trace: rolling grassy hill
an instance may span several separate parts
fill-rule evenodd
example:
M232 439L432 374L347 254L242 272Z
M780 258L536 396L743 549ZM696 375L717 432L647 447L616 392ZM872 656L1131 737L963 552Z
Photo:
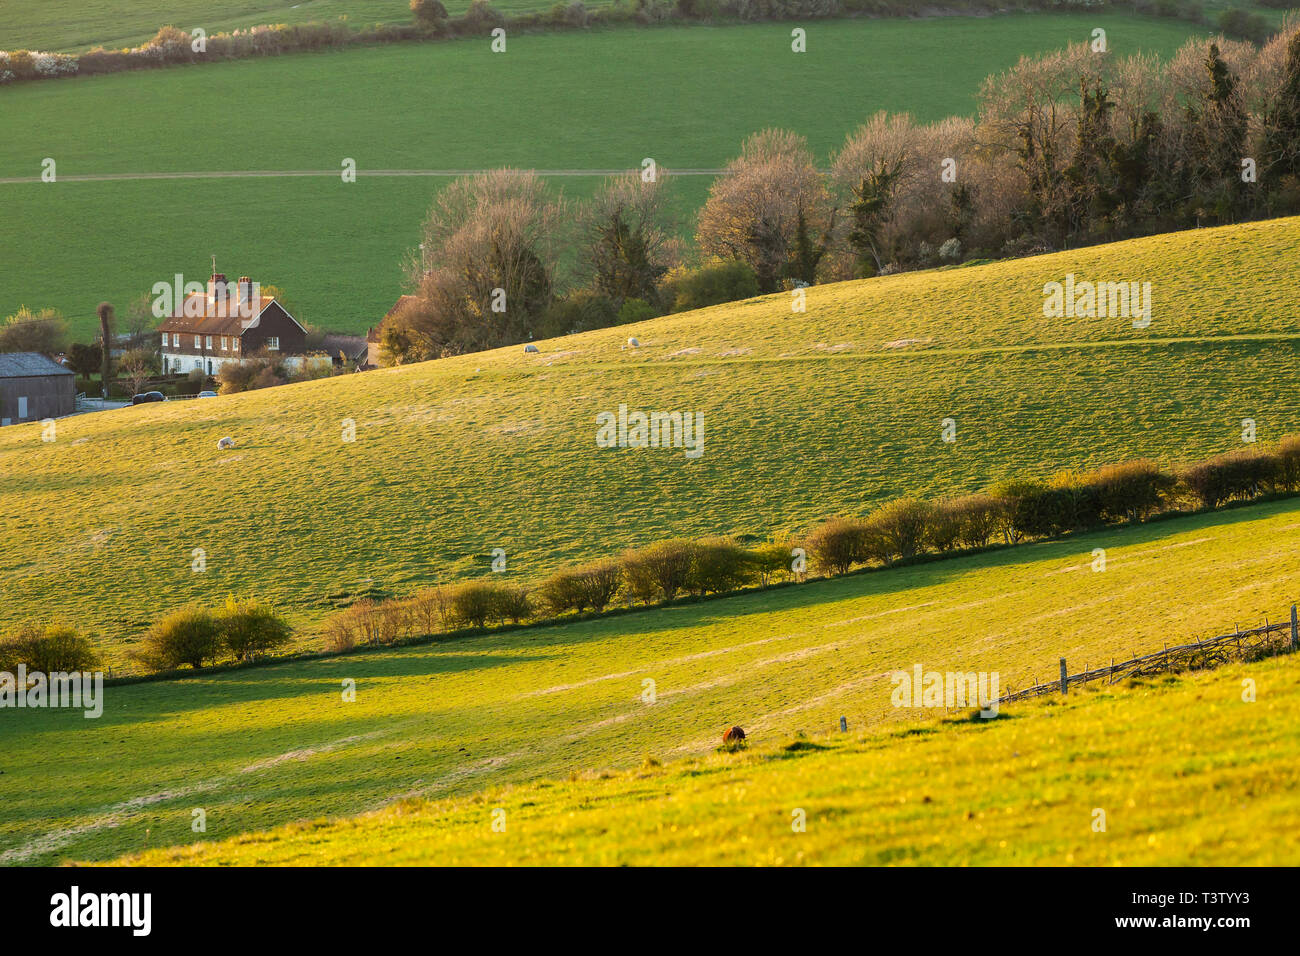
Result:
M194 599L216 604L228 594L260 593L280 603L307 633L343 598L372 587L402 594L426 583L486 574L494 547L507 550L507 579L532 582L560 565L677 535L769 536L805 528L835 513L861 513L887 497L970 492L1008 475L1040 475L1140 456L1179 461L1240 446L1242 419L1254 419L1263 442L1300 428L1300 401L1292 377L1300 348L1289 296L1300 270L1300 219L1170 235L998 264L822 286L809 290L807 313L792 313L785 294L544 342L536 356L519 347L198 402L179 402L69 418L58 423L56 441L44 442L35 423L0 430L0 576L4 625L54 617L97 631L111 661L162 611ZM1086 278L1152 281L1152 325L1136 330L1128 320L1044 319L1042 284L1071 272ZM705 422L703 457L690 461L680 449L598 449L595 416L620 407L701 412ZM941 421L957 420L957 442L941 441ZM205 551L206 572L191 572L193 550ZM341 440L348 419L356 423L356 441ZM217 451L218 437L234 437L234 451Z
M373 810L401 797L464 795L492 785L566 776L573 771L634 768L648 755L667 761L708 754L724 728L739 722L761 748L795 733L828 730L845 714L852 730L914 716L891 707L889 673L900 668L999 671L1002 688L1026 686L1053 673L1062 655L1076 670L1199 635L1206 636L1279 615L1295 597L1300 547L1300 499L1234 510L674 607L395 649L106 689L105 714L95 721L69 711L0 709L0 865L111 858L124 853L191 843L191 810L205 808L211 840L298 820ZM1092 548L1107 548L1107 571L1092 571ZM356 701L342 700L345 680L356 681ZM645 680L654 681L655 702L644 703Z
M649 155L667 169L714 169L733 157L746 135L770 125L795 129L822 158L841 145L848 133L878 110L909 111L924 121L973 112L981 80L1027 54L1059 48L1105 26L1113 52L1170 54L1200 29L1192 24L1107 13L828 22L811 25L807 54L790 53L789 24L613 30L513 37L504 56L476 40L338 51L21 85L0 90L0 180L38 177L43 159L54 158L62 182L0 182L0 214L8 226L0 243L0 317L23 305L61 309L80 338L93 334L95 305L107 299L120 308L178 272L206 279L210 254L230 274L249 274L285 288L307 322L361 332L382 317L402 290L401 257L419 241L418 228L443 178L365 177L368 170L450 170L508 166L552 170L629 169ZM344 157L357 160L360 180L346 185L340 177L71 181L72 176L275 170L339 170ZM679 178L677 208L686 219L704 202L708 177ZM598 180L563 177L555 182L567 195L586 196Z
M1293 866L1300 858L1300 840L1293 825L1300 777L1300 743L1291 718L1300 706L1300 662L1293 656L1183 677L1111 687L1004 710L1004 719L934 722L874 733L773 742L747 754L719 754L674 765L505 788L437 801L412 799L359 818L298 824L181 849L155 850L117 862L150 865L948 865ZM1253 703L1241 700L1247 679L1257 687ZM1092 829L1097 809L1106 812L1104 833ZM805 812L805 832L792 829L796 809ZM505 831L494 831L492 813L503 810Z

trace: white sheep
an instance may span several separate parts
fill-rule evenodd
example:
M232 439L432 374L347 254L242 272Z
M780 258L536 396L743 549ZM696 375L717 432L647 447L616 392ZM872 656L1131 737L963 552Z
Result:
M627 344L631 347L635 348L640 346L638 339L634 337L629 337Z
M222 437L218 443L218 449L221 450L234 449L234 442L232 437Z
M532 344L526 344L524 349L525 353L538 353L539 351L536 345Z

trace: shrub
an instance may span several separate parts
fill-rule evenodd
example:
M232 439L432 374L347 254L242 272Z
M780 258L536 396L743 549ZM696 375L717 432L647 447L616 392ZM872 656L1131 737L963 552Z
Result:
M761 586L769 585L777 574L789 575L792 571L793 549L790 544L774 541L762 543L748 550L748 561Z
M410 7L415 22L422 27L435 29L443 25L448 17L448 13L441 0L411 0Z
M155 670L175 668L187 664L196 669L200 669L205 661L215 660L222 648L221 635L216 619L209 611L195 606L187 606L172 611L155 624L145 635L135 655L144 663Z
M693 567L695 544L679 538L655 543L643 549L627 552L620 558L624 578L633 597L647 603L659 598L670 601L689 586Z
M948 552L957 548L961 540L964 527L965 514L954 499L944 499L935 504L929 522L925 538L925 545L940 553Z
M451 589L451 613L456 622L466 627L486 627L489 620L502 620L508 616L507 609L508 599L501 585L488 581L467 581Z
M1278 487L1286 491L1293 491L1300 490L1300 435L1289 435L1280 440L1274 452L1276 467L1275 479Z
M721 538L704 541L696 544L693 549L691 572L688 584L689 589L699 595L737 590L753 580L755 572L748 552L730 539Z
M1136 521L1144 519L1161 506L1175 484L1175 479L1150 460L1141 459L1100 468L1087 482L1095 495L1100 518L1118 521Z
M1242 449L1196 463L1183 469L1178 476L1205 508L1214 508L1231 500L1249 500L1277 486L1281 462L1274 454L1250 449Z
M543 316L538 331L539 337L556 337L573 333L608 327L616 324L618 313L615 303L608 296L589 290L578 290L550 304Z
M728 302L751 298L759 294L758 278L754 270L748 263L737 260L714 262L671 279L673 298L673 312L680 312Z
M537 595L542 607L554 614L561 614L570 610L581 613L587 606L586 598L579 573L576 569L562 569L552 574L537 587Z
M993 535L997 531L1002 510L1002 503L991 494L980 493L960 497L945 504L960 519L960 531L956 542L967 548L981 548L986 546Z
M327 621L324 630L324 642L326 650L333 652L340 652L352 650L356 646L357 640L355 630L346 615L340 614Z
M865 523L858 520L840 517L828 520L810 533L805 542L805 547L815 566L821 571L836 574L846 574L853 565L867 559L870 530Z
M256 599L241 601L230 598L223 609L215 616L222 644L239 660L248 660L288 643L293 633L290 624L270 605Z
M625 300L617 315L615 324L624 325L659 317L660 311L644 300L635 298Z
M433 634L451 629L453 616L449 590L443 587L426 587L416 592L408 602L413 625L424 634Z
M14 673L21 663L29 671L49 675L55 673L81 672L93 670L99 662L99 656L89 638L80 634L75 629L63 625L54 624L43 626L24 626L0 639L0 671Z
M873 534L867 536L875 545L876 556L884 561L896 556L905 559L911 558L923 550L934 516L934 505L913 498L901 498L889 502L874 511L866 521Z

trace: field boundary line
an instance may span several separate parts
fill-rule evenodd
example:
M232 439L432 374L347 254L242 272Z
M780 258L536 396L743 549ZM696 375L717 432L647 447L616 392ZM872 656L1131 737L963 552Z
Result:
M54 184L62 182L87 182L248 178L314 177L340 177L342 168L322 170L258 170L134 172L116 173L60 174ZM443 169L356 169L356 178L375 177L385 178L416 177L451 178L479 175L500 171L494 168L448 168ZM619 168L571 169L521 169L517 172L530 172L542 177L601 177L640 174L641 169ZM664 177L669 178L677 176L719 176L725 171L719 168L695 168L677 169L665 168ZM42 177L38 174L24 177L0 177L0 185L43 183Z

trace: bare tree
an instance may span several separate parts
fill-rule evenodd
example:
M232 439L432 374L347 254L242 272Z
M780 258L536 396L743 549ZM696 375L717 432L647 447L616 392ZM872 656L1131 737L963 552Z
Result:
M582 252L594 288L620 305L628 299L640 299L653 304L657 296L656 285L670 267L670 246L675 230L669 216L663 184L666 171L660 168L655 179L647 183L638 172L608 179L584 207L579 218Z
M823 235L828 233L835 217L825 182L803 137L788 131L769 129L750 136L742 146L741 155L728 164L723 175L715 181L698 221L697 241L704 256L745 261L755 270L761 292L775 292L793 257L802 219L806 230Z

